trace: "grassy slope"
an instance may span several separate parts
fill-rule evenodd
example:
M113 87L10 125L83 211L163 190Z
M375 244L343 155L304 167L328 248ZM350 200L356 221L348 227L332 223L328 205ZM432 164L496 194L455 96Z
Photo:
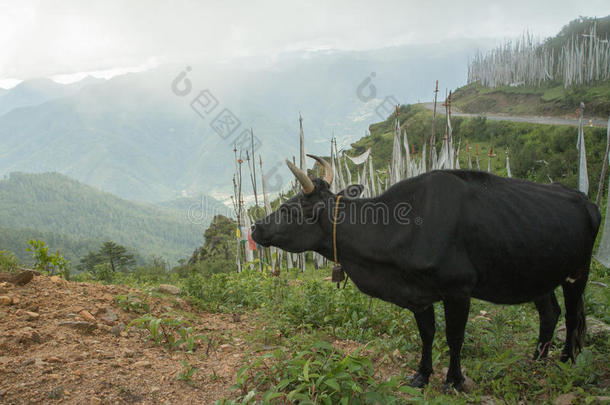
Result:
M579 86L566 89L560 84L550 84L538 88L521 86L517 87L508 87L486 88L477 83L471 84L458 89L453 94L453 105L462 112L471 113L502 113L514 115L576 116L576 110L581 100L585 103L585 116L605 119L610 113L610 82L602 82L592 86Z
M541 182L548 182L550 177L555 181L559 181L570 187L576 187L577 179L577 152L576 148L577 130L573 127L486 120L485 118L472 118L452 117L453 132L456 142L461 139L462 145L459 155L461 168L468 168L468 153L465 147L467 139L472 147L471 156L474 165L475 153L478 147L481 170L487 170L489 149L492 145L497 157L492 160L492 172L499 175L506 175L506 156L504 152L508 146L513 176ZM351 157L363 152L371 146L375 168L380 169L387 168L387 162L391 159L393 118L389 117L386 121L371 125L370 130L371 135L360 139L347 152ZM432 113L421 106L409 105L400 107L399 116L402 129L407 129L409 142L415 147L416 153L421 153L423 140L429 138L432 130ZM585 132L590 188L590 197L595 198L605 149L606 129L585 127ZM445 116L436 118L435 129L438 151L445 129Z

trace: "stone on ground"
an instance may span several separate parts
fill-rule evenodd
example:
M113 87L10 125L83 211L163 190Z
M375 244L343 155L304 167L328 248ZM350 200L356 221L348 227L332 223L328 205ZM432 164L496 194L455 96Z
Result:
M166 284L160 284L158 287L158 292L169 294L176 295L180 294L180 288L172 285Z

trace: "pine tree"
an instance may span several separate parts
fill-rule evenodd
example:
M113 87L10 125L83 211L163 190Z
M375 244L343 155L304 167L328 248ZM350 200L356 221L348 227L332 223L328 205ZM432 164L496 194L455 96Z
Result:
M103 243L102 247L96 252L91 251L81 259L78 268L81 271L92 271L96 265L103 264L109 264L112 273L114 273L118 270L123 271L127 270L133 267L136 263L134 256L128 252L126 248L111 241L108 241Z
M135 266L135 259L133 255L128 253L126 248L111 241L106 241L102 246L102 247L98 253L104 262L110 263L109 264L113 273L114 273L118 270L125 270Z

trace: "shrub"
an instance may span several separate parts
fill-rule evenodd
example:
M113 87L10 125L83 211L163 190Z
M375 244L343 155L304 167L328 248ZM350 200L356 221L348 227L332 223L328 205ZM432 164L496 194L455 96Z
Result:
M166 313L164 317L158 318L148 314L140 318L135 319L127 325L127 330L135 325L139 328L145 328L150 334L150 336L156 345L163 343L170 349L177 349L183 345L188 352L192 353L198 341L207 341L207 337L203 335L195 335L193 328L188 321L171 317Z
M19 262L14 253L7 250L0 250L0 269L7 272L16 272L19 267Z
M92 274L95 280L100 281L104 281L108 283L112 282L113 278L113 272L110 265L107 263L102 263L94 266L92 270Z
M238 395L239 403L294 403L339 404L386 404L403 403L405 399L396 395L407 394L420 397L421 393L415 389L405 386L401 380L394 378L379 383L374 378L375 372L371 359L355 355L344 355L327 342L317 341L310 346L298 347L293 351L287 353L279 349L273 352L254 359L239 370L237 374L237 383L233 388L240 391ZM238 403L236 401L219 401L220 404Z
M192 378L195 373L198 369L198 368L191 365L184 360L181 361L181 362L184 368L184 370L178 374L177 379L184 381L191 385L193 384Z
M229 274L225 273L206 275L196 274L185 280L184 287L186 293L195 298L205 309L213 311L225 311L229 312L246 308L255 309L269 304L273 300L278 279L256 271L247 270L240 273Z
M28 242L29 246L26 251L32 252L35 261L34 268L46 274L58 274L62 277L67 280L70 278L71 266L71 262L63 256L63 254L59 251L53 254L48 253L48 247L44 241L30 239Z
M198 275L185 280L184 289L186 294L194 298L200 306L210 311L234 312L246 309L260 309L273 327L285 335L297 329L326 329L338 338L368 341L376 337L387 335L392 336L392 344L402 349L412 349L418 347L417 329L411 314L395 305L372 298L362 293L350 282L345 289L337 290L334 284L319 280L291 280L285 277L273 277L255 270L249 270L239 273L214 275L206 277Z
M117 295L114 299L118 306L125 311L130 312L139 313L143 314L149 312L150 310L149 304L141 300L136 296L132 294L125 295Z

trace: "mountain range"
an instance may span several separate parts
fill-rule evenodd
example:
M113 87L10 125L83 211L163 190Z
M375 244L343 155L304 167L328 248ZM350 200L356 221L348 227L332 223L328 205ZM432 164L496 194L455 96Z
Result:
M267 59L205 62L160 67L146 72L126 74L106 81L92 78L64 86L47 80L27 81L0 94L0 175L15 172L57 172L125 199L148 202L160 202L184 196L191 197L202 194L226 198L232 191L232 176L234 172L234 145L239 136L238 150L249 146L249 132L252 127L271 192L277 191L291 179L283 163L284 159L298 155L299 113L303 118L307 152L328 154L330 137L336 136L341 147L345 147L363 136L371 123L384 119L392 110L395 103L417 102L419 98L431 98L436 78L441 80L441 88L453 88L465 81L466 60L477 44L462 43L388 48L370 51L334 51L294 52ZM232 133L223 132L222 119L229 115L233 120ZM186 80L176 80L183 71L190 84L190 92L185 96ZM249 175L244 164L244 179Z
M22 82L10 90L0 89L0 116L13 109L25 107L35 106L57 98L66 97L73 95L84 87L93 84L105 82L103 79L99 79L89 76L77 82L68 84L61 84L47 78L33 79Z

